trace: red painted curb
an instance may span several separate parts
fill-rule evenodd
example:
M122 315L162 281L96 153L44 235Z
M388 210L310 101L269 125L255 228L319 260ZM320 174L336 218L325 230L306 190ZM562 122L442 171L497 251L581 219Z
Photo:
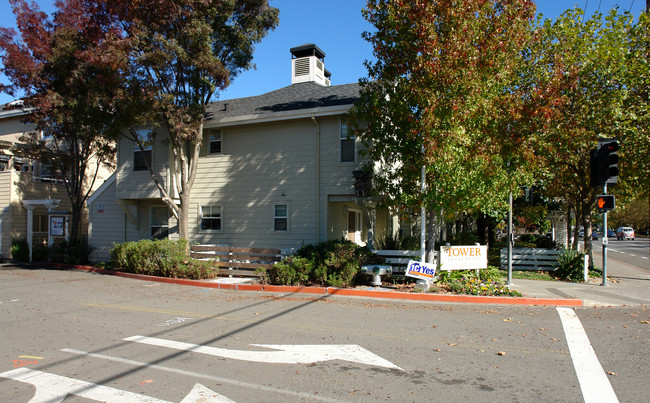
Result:
M438 294L358 289L348 289L329 287L288 286L247 284L228 284L218 283L202 280L195 280L160 277L129 273L106 269L102 269L91 266L56 264L42 264L47 267L72 269L141 280L172 284L241 291L254 291L284 293L295 293L340 296L351 296L419 301L458 303L491 304L523 305L560 306L583 306L583 300L572 298L539 298L496 296L482 296L455 294Z

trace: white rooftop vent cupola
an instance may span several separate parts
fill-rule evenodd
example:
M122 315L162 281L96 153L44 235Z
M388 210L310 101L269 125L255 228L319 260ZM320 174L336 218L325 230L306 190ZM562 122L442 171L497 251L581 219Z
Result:
M330 86L331 73L324 68L324 61L325 53L314 44L306 44L289 49L292 55L292 84L307 82L313 82L325 86Z

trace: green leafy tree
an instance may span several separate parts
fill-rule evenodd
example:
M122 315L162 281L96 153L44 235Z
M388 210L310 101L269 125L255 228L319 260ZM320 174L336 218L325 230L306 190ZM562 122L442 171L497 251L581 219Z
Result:
M524 86L519 81L520 55L531 38L530 22L534 15L534 4L530 1L498 0L464 1L444 0L417 2L390 0L368 2L363 16L376 27L376 32L364 32L365 39L371 43L376 61L366 62L369 78L360 80L362 88L360 100L353 110L351 116L359 136L364 141L368 159L375 164L374 189L385 197L386 204L398 207L419 207L423 205L437 217L442 210L446 215L478 211L492 213L505 210L509 192L518 193L519 185L532 181L531 161L534 156L523 113L524 104L519 93ZM421 167L425 167L426 189L421 191Z
M629 121L625 128L619 135L621 143L620 158L621 184L617 193L629 199L645 198L650 204L650 42L650 11L646 10L640 17L636 24L628 29L629 48L625 61L627 68L626 83L628 94L624 105Z
M122 72L122 87L124 92L136 95L126 104L134 106L124 110L124 116L131 120L127 136L142 146L135 129L144 124L161 127L168 133L172 164L169 169L172 179L170 186L165 188L163 179L149 166L150 173L160 192L161 197L178 221L179 236L186 239L188 235L189 205L191 191L196 175L206 108L217 92L226 88L239 73L252 67L253 46L278 24L278 9L269 6L267 0L164 0L152 2L148 0L123 1L119 0L88 0L99 13L106 13L120 30L113 43L116 49L124 49L129 64Z
M35 124L36 132L27 133L22 139L30 145L30 156L49 166L52 173L59 172L71 203L70 244L81 242L81 228L85 203L102 165L112 167L114 159L114 146L106 137L116 125L116 117L111 106L113 100L111 76L118 65L111 55L97 50L108 33L100 28L106 23L92 18L76 0L57 2L58 11L51 20L33 4L20 0L10 0L16 19L19 32L4 28L0 29L0 49L3 66L2 71L12 83L2 86L2 90L13 95L24 94L24 105L30 112L25 119ZM93 63L98 54L103 54L104 60L114 61L100 65Z
M591 214L595 207L596 195L602 192L602 188L594 188L590 181L590 151L597 147L597 139L619 137L633 128L626 103L629 97L628 74L629 31L634 27L631 14L618 14L614 9L603 21L603 16L597 13L585 20L582 10L577 9L565 11L556 21L545 20L537 29L537 37L531 50L529 71L534 75L535 91L530 94L535 103L538 123L539 142L536 148L547 169L547 187L550 195L561 198L576 211L577 220L585 229L585 251L591 255ZM625 171L619 177L625 182Z

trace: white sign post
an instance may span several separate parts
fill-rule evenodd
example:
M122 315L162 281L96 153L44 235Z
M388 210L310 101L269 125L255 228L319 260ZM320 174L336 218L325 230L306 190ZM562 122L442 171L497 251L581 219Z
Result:
M470 246L441 246L440 251L440 269L446 271L459 270L486 269L488 264L487 253L487 245L481 245L477 244Z

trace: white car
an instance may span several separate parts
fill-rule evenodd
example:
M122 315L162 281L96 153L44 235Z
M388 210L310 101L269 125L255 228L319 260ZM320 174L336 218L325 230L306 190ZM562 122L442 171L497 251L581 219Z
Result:
M629 239L634 240L635 238L635 233L633 228L629 227L619 227L616 232L616 236L618 240L622 240Z

